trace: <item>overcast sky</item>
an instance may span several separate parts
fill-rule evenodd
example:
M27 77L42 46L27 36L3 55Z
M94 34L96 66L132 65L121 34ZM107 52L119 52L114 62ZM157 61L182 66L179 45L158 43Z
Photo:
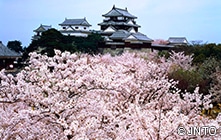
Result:
M63 22L65 18L82 18L86 17L87 21L92 25L91 29L100 29L98 25L103 19L102 15L110 11L114 5L119 8L127 8L130 13L138 17L137 24L141 25L140 32L147 35L150 39L167 39L170 37L186 37L188 41L195 40L202 40L205 42L221 43L221 0L92 0L27 0L0 0L0 39L6 46L8 41L19 40L22 42L23 46L28 46L31 41L31 38L33 34L33 30L40 26L40 24L52 25L55 29L60 29L58 24Z

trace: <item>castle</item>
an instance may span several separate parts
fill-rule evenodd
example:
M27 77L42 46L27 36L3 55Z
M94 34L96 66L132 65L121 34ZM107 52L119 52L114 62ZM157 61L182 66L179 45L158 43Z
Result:
M133 49L150 49L164 50L170 48L174 46L168 45L160 45L152 44L153 40L148 37L144 34L138 31L141 26L136 23L136 21L137 17L131 14L127 9L128 8L123 9L115 7L115 4L110 11L105 14L102 15L104 18L102 22L98 24L100 26L100 30L95 32L101 34L104 38L104 42L100 43L98 47L102 50L112 49L111 50L115 49L119 49L121 50L126 48ZM86 18L78 19L69 19L65 18L63 22L59 24L60 28L59 30L63 35L70 36L75 36L86 37L94 31L90 29L90 25ZM52 28L51 26L45 25L40 25L40 27L35 30L34 29L35 34L32 39L38 39L41 35L42 32L47 31L47 30Z

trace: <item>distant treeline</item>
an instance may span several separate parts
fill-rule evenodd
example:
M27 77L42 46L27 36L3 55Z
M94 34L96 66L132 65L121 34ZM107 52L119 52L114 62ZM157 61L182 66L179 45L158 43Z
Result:
M218 59L216 60L221 60L221 44L210 43L210 44L195 45L183 46L176 46L176 47L172 49L177 52L181 52L183 51L187 55L193 54L194 55L193 58L194 56L193 63L196 64L203 63L206 59L213 58Z

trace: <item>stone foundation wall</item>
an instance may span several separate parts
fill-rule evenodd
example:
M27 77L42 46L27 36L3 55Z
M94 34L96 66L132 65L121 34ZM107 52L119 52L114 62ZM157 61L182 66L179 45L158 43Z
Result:
M147 52L148 53L152 51L151 48L144 48L138 49L124 48L100 48L99 50L101 54L105 54L108 53L112 55L112 56L119 55L120 55L124 52Z

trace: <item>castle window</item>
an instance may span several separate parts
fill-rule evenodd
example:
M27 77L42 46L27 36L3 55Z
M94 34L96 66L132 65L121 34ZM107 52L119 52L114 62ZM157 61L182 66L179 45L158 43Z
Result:
M79 29L78 25L76 28L75 26L75 29Z
M63 27L63 29L66 29L66 27Z
M84 27L84 30L86 30L86 27Z
M117 17L119 21L120 20L124 20L124 17Z
M105 21L111 20L110 19L110 17L105 17Z

